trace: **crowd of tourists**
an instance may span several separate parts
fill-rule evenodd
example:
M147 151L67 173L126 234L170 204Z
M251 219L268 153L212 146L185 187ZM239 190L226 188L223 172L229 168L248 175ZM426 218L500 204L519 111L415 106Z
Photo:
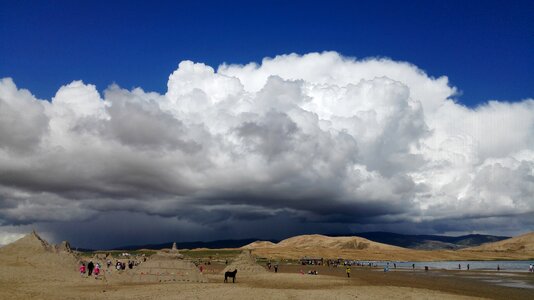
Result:
M114 269L117 271L123 271L127 269L132 269L139 265L142 261L146 261L146 257L141 257L141 259L129 259L126 261L117 259L114 265L111 258L106 258L111 255L106 255L105 262L106 269L105 271L109 273ZM101 263L98 261L89 260L88 262L84 261L80 261L79 272L82 277L94 277L95 279L99 279L103 271Z

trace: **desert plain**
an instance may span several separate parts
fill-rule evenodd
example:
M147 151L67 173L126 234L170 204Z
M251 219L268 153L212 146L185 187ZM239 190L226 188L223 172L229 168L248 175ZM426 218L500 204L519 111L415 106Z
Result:
M165 249L158 251L144 250L132 251L127 258L119 251L99 251L83 253L71 250L67 242L54 246L39 237L37 233L32 233L17 241L0 248L0 299L508 299L532 299L534 294L534 274L527 271L461 270L424 269L418 266L415 270L407 268L390 269L385 273L382 268L363 266L352 266L349 279L344 265L302 265L297 258L305 256L329 259L343 258L365 261L385 260L389 261L472 260L531 260L534 256L533 242L534 233L469 249L450 251L433 251L413 250L377 243L357 237L346 237L334 238L316 235L294 237L276 244L259 241L238 249L193 249L189 250ZM98 277L79 274L80 263L92 261L101 265L102 271ZM139 263L131 269L119 270L115 269L115 261L135 261ZM236 282L224 283L224 271L237 269ZM278 273L266 266L268 262L278 265ZM517 285L501 285L502 282L521 283ZM309 271L317 271L318 275L309 275ZM113 264L108 268L106 264L108 260Z

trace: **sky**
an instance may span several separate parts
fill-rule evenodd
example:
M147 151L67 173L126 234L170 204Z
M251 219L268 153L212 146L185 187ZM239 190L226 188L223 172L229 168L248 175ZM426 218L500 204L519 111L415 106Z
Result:
M79 247L112 247L128 244L244 238L282 238L301 233L344 233L383 230L404 233L447 234L480 233L514 235L534 230L534 64L534 6L532 1L327 1L261 1L173 2L143 1L0 1L0 232L0 244L4 244L35 228L52 241L68 240Z

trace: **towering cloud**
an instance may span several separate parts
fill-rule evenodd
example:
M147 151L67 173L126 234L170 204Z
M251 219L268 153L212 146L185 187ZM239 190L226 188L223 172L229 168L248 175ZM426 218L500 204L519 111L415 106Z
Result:
M7 78L0 81L0 220L4 233L17 231L16 225L34 224L60 236L64 228L59 224L86 223L98 228L97 218L111 219L127 216L130 222L146 223L152 221L151 228L168 228L169 224L190 228L198 234L219 232L232 222L245 224L271 234L260 222L280 224L280 220L316 230L335 224L365 228L378 228L395 224L413 228L413 224L434 225L434 231L492 231L492 224L513 233L534 227L530 219L534 211L534 99L514 103L491 101L474 109L454 102L456 90L449 85L446 77L432 78L412 64L384 59L356 60L331 52L302 55L291 54L264 59L261 64L222 65L216 70L203 64L184 60L169 78L167 94L150 93L137 88L130 91L111 85L101 97L95 86L76 81L61 87L51 101L39 100ZM120 226L113 227L119 234L135 236Z

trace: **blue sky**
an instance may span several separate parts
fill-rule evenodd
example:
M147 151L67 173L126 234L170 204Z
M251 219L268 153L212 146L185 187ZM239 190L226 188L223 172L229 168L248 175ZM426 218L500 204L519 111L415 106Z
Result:
M222 63L246 63L281 54L333 50L350 57L386 57L415 64L433 77L445 75L462 93L457 100L471 107L491 99L515 101L534 96L534 17L534 1L366 1L164 1L0 1L0 77L12 77L18 86L29 89L39 98L50 99L60 86L78 79L95 84L100 91L112 83L128 88L140 86L147 90L162 92L166 90L167 78L181 60L187 59L208 64L215 67Z

